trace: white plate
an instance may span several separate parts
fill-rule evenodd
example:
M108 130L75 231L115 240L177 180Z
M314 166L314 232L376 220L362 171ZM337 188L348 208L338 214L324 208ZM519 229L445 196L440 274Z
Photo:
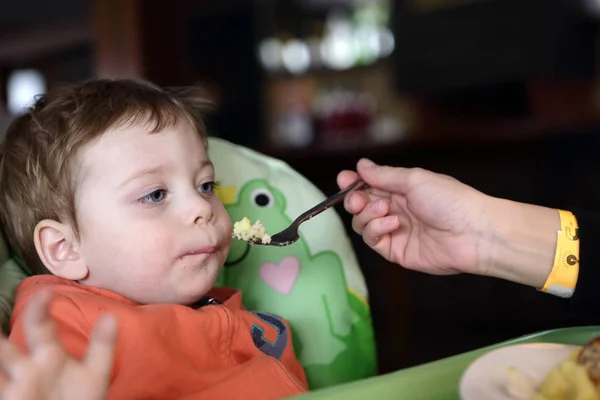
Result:
M537 343L535 344L524 344L508 346L494 350L482 356L471 363L462 376L460 383L460 395L462 400L513 400L506 391L510 366L514 367L537 382L541 382L550 370L568 357L573 350L580 346L549 343Z

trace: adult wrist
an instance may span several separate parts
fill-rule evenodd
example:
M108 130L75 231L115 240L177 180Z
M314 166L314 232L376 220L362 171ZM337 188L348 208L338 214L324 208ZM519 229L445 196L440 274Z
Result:
M539 289L543 286L552 270L556 253L557 239L557 233L561 228L559 212L555 209L523 203L498 198L488 197L484 208L485 222L483 232L481 236L483 243L480 247L480 265L484 274L490 276L531 286Z

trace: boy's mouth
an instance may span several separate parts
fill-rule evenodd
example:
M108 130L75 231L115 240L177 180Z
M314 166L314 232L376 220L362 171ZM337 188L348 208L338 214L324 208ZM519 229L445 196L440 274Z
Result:
M202 248L196 249L186 252L182 254L177 258L182 259L189 256L194 256L207 254L208 255L212 254L216 252L216 246L210 246Z

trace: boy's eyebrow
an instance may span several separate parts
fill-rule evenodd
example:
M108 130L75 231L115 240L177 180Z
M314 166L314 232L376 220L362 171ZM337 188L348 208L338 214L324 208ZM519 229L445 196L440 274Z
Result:
M138 171L123 181L119 186L119 188L121 188L125 186L129 183L142 177L148 175L152 175L160 173L164 171L164 167L162 166L155 166L157 167L152 167L143 169L139 171Z
M198 170L202 170L207 167L210 167L214 169L214 167L213 163L209 160L203 160L200 165L200 169Z
M165 171L165 167L161 165L154 167L146 168L136 172L136 173L129 177L120 184L119 189L127 185L127 184L144 176L158 174ZM208 160L204 160L200 165L200 170L210 166L214 168L212 162Z

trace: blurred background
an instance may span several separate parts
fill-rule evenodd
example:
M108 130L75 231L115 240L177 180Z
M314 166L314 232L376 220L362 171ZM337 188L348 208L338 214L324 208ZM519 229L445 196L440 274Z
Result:
M326 193L336 192L335 176L341 168L352 168L360 156L391 165L418 166L449 174L489 194L554 207L599 207L600 195L600 88L598 84L600 47L600 0L53 0L0 0L0 130L36 96L51 87L92 77L142 77L164 86L199 85L216 106L208 118L209 133L286 161ZM444 357L536 331L558 327L600 323L599 318L568 318L561 300L511 283L474 276L433 277L392 266L367 248L351 230L349 217L339 209L353 241L369 287L381 373Z

